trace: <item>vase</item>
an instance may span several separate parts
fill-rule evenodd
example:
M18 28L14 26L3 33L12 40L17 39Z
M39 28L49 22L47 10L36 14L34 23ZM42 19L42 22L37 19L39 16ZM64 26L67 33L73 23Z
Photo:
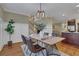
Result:
M40 30L37 30L37 34L41 33L40 32Z

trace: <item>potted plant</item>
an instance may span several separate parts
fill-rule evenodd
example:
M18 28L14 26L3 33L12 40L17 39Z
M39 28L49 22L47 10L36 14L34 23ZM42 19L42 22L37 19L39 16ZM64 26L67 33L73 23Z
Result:
M37 23L35 24L36 26L37 32L39 35L40 31L42 31L44 29L45 25L44 23Z
M8 22L6 29L5 27L5 31L9 34L9 37L8 46L12 46L12 42L11 37L14 32L14 25L13 27L14 22L13 19L9 19L11 20Z

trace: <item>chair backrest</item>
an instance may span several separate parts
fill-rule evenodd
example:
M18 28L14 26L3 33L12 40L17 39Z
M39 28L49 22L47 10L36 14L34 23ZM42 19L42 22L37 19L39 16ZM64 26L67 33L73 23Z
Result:
M54 32L53 31L52 36L56 36L58 35Z
M32 52L33 51L33 47L32 38L30 37L26 37L28 49Z
M23 35L21 35L22 39L24 44L27 44L27 41L25 36Z
M43 34L48 36L50 34L46 32L43 32L45 33Z

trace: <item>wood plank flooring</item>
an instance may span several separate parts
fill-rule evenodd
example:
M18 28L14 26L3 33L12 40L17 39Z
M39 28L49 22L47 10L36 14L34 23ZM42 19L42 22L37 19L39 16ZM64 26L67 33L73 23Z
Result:
M59 50L71 56L79 56L79 46L76 46L69 44L61 42L57 43L57 46Z
M0 56L23 56L22 50L21 49L21 45L24 43L17 43L13 44L12 48L8 47L9 46L4 46L3 50L0 52ZM72 45L60 42L56 44L59 50L71 56L79 56L79 47L75 47Z
M2 51L0 52L0 56L23 56L22 50L21 49L21 45L24 43L16 43L14 44L13 44L12 48L7 46L8 45L4 46L4 47Z

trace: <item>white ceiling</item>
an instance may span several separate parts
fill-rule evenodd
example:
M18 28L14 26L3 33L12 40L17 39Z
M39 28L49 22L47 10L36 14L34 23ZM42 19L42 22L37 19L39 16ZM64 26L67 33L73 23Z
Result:
M42 3L42 9L45 10L46 15L49 16L53 17L57 20L62 21L66 19L73 18L79 18L79 7L74 7L79 4L77 3L78 4L74 3ZM12 12L16 13L30 16L31 15L35 15L36 12L39 8L39 3L25 3L27 4L23 3L8 3L4 4L0 4L5 11Z

